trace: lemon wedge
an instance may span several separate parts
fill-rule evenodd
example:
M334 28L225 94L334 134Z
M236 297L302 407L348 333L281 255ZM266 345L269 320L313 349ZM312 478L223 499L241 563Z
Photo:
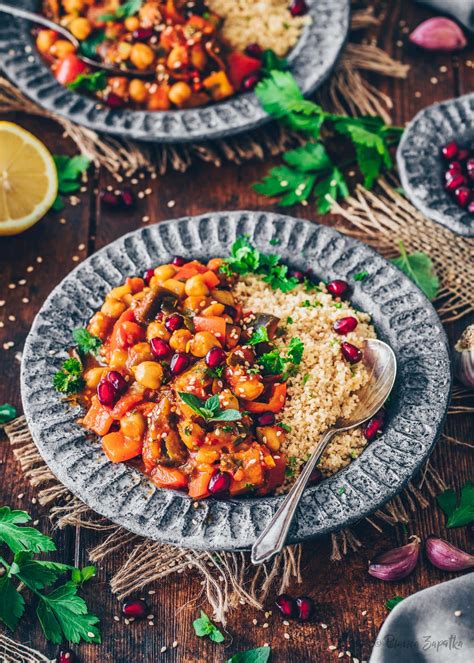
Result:
M23 232L41 219L52 205L57 195L58 185L56 167L51 154L42 142L29 132L14 123L0 120L0 236L13 235Z

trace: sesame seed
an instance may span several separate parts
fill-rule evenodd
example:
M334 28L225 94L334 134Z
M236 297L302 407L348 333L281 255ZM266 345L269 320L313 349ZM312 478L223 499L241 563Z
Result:
M442 73L446 73L448 71L448 67L444 65L442 65L441 67L440 65L439 71Z
M338 655L338 658L342 658L344 656L344 652L340 652Z
M78 245L78 250L81 251L85 249L86 247L84 243L82 243Z
M94 638L95 636L96 635L92 632L88 632L87 635L90 638Z
M38 526L40 521L39 520L39 519L35 520L34 519L33 524L34 526Z
M253 619L252 622L255 626L256 625L258 624L257 619Z
M151 188L147 188L146 190L145 188L145 193L146 195L150 195L152 193L152 189Z
M25 297L21 299L22 303L29 303L29 299Z
M139 199L143 199L145 196L144 192L140 191L137 195Z
M19 493L21 494L18 494L17 498L20 499L22 499L24 497L24 493Z
M328 648L329 651L334 651L338 648L334 645L330 645Z
M0 307L3 307L5 304L6 303L5 300L0 300Z
M14 346L14 342L12 341L8 341L3 344L3 348L6 350L8 350Z
M320 625L323 629L327 629L327 624L323 623L320 624Z
M120 621L119 617L115 615L113 618L114 620L118 622Z
M39 255L36 259L37 264L38 263L42 263L43 262L43 258L40 256Z
M434 77L432 77L431 76L430 81L433 84L437 84L438 82L438 78Z
M156 590L149 590L148 593L150 595L154 595L156 592Z
M454 612L454 616L459 617L462 615L462 611L461 610L457 610Z
M125 619L124 622L127 626L128 625L130 624L130 620L129 619Z
M269 626L269 625L266 621L262 626L262 628L268 628Z
M168 649L166 648L168 647L165 646L161 647L161 648L160 652L163 653Z
M178 646L178 642L175 640L174 642L173 640L172 647L175 648Z
M14 320L15 322L16 318L14 315L9 315L8 318L8 320L13 322Z
M73 256L72 257L72 261L74 262L78 262L80 260L79 256L75 255Z
M9 289L14 289L16 288L16 284L12 283L9 283L8 286Z
M289 626L289 622L286 620L284 620L283 623L285 626Z
M362 614L362 616L368 615L367 614L367 610L363 610L361 614Z
M25 285L27 283L26 279L20 279L18 282L19 285Z
M284 635L283 633L285 639L289 640L290 639L290 635L289 634L285 632Z
M175 205L176 204L174 200L169 200L167 204L168 208L173 208Z
M36 504L37 503L37 499L36 498L32 498L31 502L32 504Z

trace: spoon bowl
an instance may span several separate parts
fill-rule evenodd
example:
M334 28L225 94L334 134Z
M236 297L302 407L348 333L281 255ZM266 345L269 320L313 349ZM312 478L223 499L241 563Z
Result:
M369 379L367 383L358 393L358 405L352 414L346 419L342 418L337 420L334 426L327 430L317 444L311 456L305 465L300 475L286 496L278 510L253 545L251 553L251 561L255 564L263 563L281 551L285 543L297 506L312 472L329 442L335 434L349 430L363 424L373 417L380 409L388 398L395 382L397 370L396 358L391 348L382 341L374 339L364 341L362 362L369 372Z

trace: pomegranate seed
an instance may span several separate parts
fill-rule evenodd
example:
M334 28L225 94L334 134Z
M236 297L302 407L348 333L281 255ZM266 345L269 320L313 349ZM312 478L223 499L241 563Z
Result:
M176 313L169 316L165 321L165 326L167 330L171 333L177 330L182 327L183 323L183 319L181 315Z
M271 412L265 412L263 413L258 415L257 419L256 419L258 427L259 426L270 426L274 425L275 421L275 415Z
M345 335L352 331L358 326L358 321L355 317L349 316L338 320L334 322L333 328L335 332L341 335Z
M122 612L126 617L143 618L145 617L148 611L145 601L139 599L124 602L122 608Z
M56 658L56 663L73 663L76 659L76 657L73 651L69 649L63 648L61 648L58 652L58 654Z
M259 82L261 78L259 74L251 74L244 79L242 85L243 89L249 91L254 89L255 87Z
M262 55L263 52L261 47L257 42L256 44L255 42L250 44L246 47L245 52L248 56L258 59L260 59Z
M210 480L208 485L208 489L211 494L217 494L225 492L229 489L231 481L229 473L225 472L219 472L212 476Z
M469 202L468 210L470 213L474 213L474 202L473 200L470 204Z
M335 280L330 282L327 286L328 292L334 296L340 296L344 294L348 290L349 286L347 282L343 280Z
M292 617L295 613L295 603L293 598L287 594L283 594L278 596L275 603L278 608L283 616L288 617Z
M120 194L121 202L124 207L129 207L127 208L133 207L135 202L133 194L130 190L126 189L128 190L123 190Z
M468 160L466 165L468 173L471 174L471 172L474 172L474 158L472 158ZM454 163L456 163L455 161Z
M470 202L472 197L472 194L470 189L466 187L460 187L454 192L454 196L456 201L462 208L466 208Z
M313 613L314 609L314 602L310 597L304 596L296 598L296 603L298 612L298 616L301 621L308 621L311 617Z
M144 272L143 277L144 280L146 285L149 285L151 279L154 275L154 270L152 267Z
M167 342L162 339L158 337L154 337L156 338L151 339L150 344L151 350L153 354L156 358L161 359L165 358L171 353L171 349Z
M119 196L110 191L103 191L100 195L100 200L102 205L112 208L120 206L120 200Z
M173 259L171 264L175 266L180 267L184 265L186 261L184 257L180 256L175 256Z
M310 475L309 480L310 483L318 483L324 479L324 476L321 471L317 467L315 468L314 468Z
M468 183L467 182L466 178L462 175L455 175L453 178L446 182L445 187L447 191L453 192L460 187L465 185Z
M116 109L122 108L125 104L125 100L114 92L109 92L104 98L104 103L111 108Z
M454 161L449 164L448 169L446 173L446 179L448 176L448 174L457 174L461 174L462 170L462 167L459 161ZM471 160L473 163L474 164L474 160Z
M455 141L452 142L444 146L441 151L444 158L450 161L452 161L457 155L459 151L459 147Z
M301 16L307 13L308 9L305 0L292 0L289 7L290 13L294 16Z
M173 375L179 374L185 370L189 365L190 361L190 357L185 353L175 353L171 359L170 366L170 370Z
M341 345L341 350L342 354L347 361L352 364L357 363L361 360L362 356L362 351L358 348L352 344L344 341Z
M465 149L460 149L457 155L457 159L460 161L464 161L469 158L470 153L469 150Z
M210 368L215 368L223 364L226 357L225 353L222 349L218 347L214 347L206 354L205 359L206 364Z
M289 272L289 276L297 279L301 282L302 281L306 278L305 277L304 273L298 270L290 270Z
M110 382L102 380L97 387L97 392L98 398L101 404L109 407L113 406L116 400L118 395L114 387Z
M146 41L152 37L154 33L152 28L146 28L140 27L133 31L132 36L134 40L141 41Z
M363 433L365 437L368 441L371 441L381 434L385 418L385 413L383 409L382 409L364 425Z
M114 370L109 372L107 375L107 379L115 389L117 393L121 394L126 391L128 386L126 381L122 375L117 371Z

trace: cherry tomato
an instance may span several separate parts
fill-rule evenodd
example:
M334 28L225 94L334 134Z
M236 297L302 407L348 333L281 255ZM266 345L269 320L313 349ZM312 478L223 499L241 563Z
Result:
M82 73L86 70L86 66L74 53L70 53L60 62L55 75L57 81L62 84L65 85L72 82Z

